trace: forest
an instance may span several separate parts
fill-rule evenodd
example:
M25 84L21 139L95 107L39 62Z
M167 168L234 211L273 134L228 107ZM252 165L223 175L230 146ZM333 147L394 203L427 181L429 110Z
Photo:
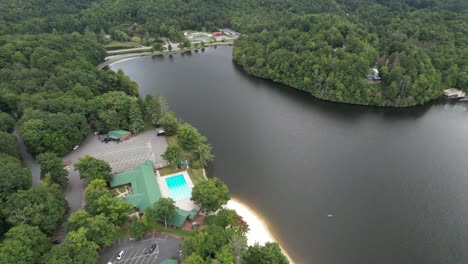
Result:
M233 55L236 62L248 73L259 77L273 80L304 91L322 99L346 103L382 106L407 106L420 105L440 97L444 89L451 88L468 89L468 17L466 2L424 1L342 1L342 12L311 14L288 14L270 22L268 27L251 33L243 34L236 43ZM373 67L379 71L379 80L368 80L367 76L373 74Z
M137 84L122 73L96 69L97 65L105 60L107 36L116 41L127 41L136 37L149 44L164 36L176 41L183 40L183 30L214 31L227 26L243 33L234 46L233 58L248 74L282 83L322 99L346 103L381 106L410 106L424 104L441 96L443 89L454 87L468 91L468 1L462 0L219 0L212 1L196 0L79 0L75 1L53 0L0 1L0 206L0 263L95 263L98 248L109 243L109 238L92 236L101 229L115 228L122 223L118 218L111 227L105 225L111 212L97 211L81 212L81 225L89 226L89 230L73 224L74 218L68 220L69 236L58 248L52 245L54 231L62 222L68 207L62 191L67 185L67 173L60 158L81 142L93 130L103 132L117 128L126 129L136 133L161 122L168 126L177 118L170 115L163 118L154 110L161 106L159 98L139 98ZM246 248L243 230L226 230L226 216L234 226L234 218L228 213L214 218L210 227L195 234L184 247L193 255L186 263L270 263L287 263L276 244ZM14 130L19 133L29 152L34 155L41 166L42 184L32 189L31 173L19 156ZM101 182L89 186L89 193L103 197L102 204L113 203ZM207 146L194 152L193 158L211 157ZM204 239L212 243L210 248L196 247ZM119 205L121 215L129 211L125 205ZM370 78L375 69L379 72L379 79ZM179 158L181 150L175 149L174 160Z

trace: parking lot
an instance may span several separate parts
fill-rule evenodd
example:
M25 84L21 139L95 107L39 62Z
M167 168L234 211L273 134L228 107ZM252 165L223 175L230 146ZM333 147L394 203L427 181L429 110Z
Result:
M123 172L134 168L139 165L143 164L147 160L151 160L156 167L161 167L166 163L161 157L167 147L167 142L165 136L156 136L156 130L150 130L137 135L125 141L121 142L113 141L106 143L100 141L98 136L94 135L90 135L76 150L72 151L62 158L71 165L66 167L69 172L69 183L65 191L66 197L69 203L71 213L84 207L83 196L83 192L86 186L85 182L80 179L78 171L74 171L73 164L77 162L79 158L86 154L90 154L93 157L107 161L110 165L113 173Z
M118 141L111 141L107 143L101 142L98 138L98 136L94 136L95 144L92 144L86 151L87 153L96 158L107 161L111 166L114 173L130 170L143 163L147 160L151 160L156 167L164 166L165 162L161 157L167 147L167 143L164 136L157 136L155 130L151 130L140 134L125 141L120 142Z
M105 264L109 263L130 264L146 264L153 263L157 264L169 258L179 258L180 252L180 247L182 240L177 239L160 234L148 235L139 240L131 240L129 237L114 241L114 244L104 250L100 255L100 263ZM116 259L118 255L122 250L126 252L120 261ZM153 244L157 244L155 250L151 253L149 253L149 249Z

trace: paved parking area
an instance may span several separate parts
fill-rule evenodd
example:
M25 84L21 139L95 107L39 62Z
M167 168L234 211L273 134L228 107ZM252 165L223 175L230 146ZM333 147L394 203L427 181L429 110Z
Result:
M130 170L143 163L147 160L151 160L156 167L164 166L165 162L161 157L167 147L167 143L164 136L157 136L155 130L151 130L140 134L125 141L121 142L112 141L108 143L106 143L99 141L98 136L94 136L96 142L88 147L89 146L82 146L87 148L85 151L92 156L107 161L110 165L114 173Z
M165 136L156 136L156 130L150 130L137 135L126 141L120 142L113 141L108 143L101 142L97 136L91 135L83 142L77 150L72 151L62 158L65 161L69 161L71 165L66 168L69 172L69 183L65 191L65 194L70 206L70 213L74 212L84 207L83 192L86 186L85 182L81 180L77 171L74 171L74 165L80 157L87 154L106 161L110 164L113 173L123 172L132 169L150 159L156 167L162 167L166 162L160 157L167 148L167 142Z
M106 264L110 262L114 264L116 263L121 264L146 264L153 263L157 264L169 258L179 257L180 244L182 244L182 240L173 238L162 234L158 234L154 235L148 235L139 240L132 240L127 237L116 241L109 247L104 250L100 255L100 259L99 263ZM121 261L117 261L117 255L124 249L125 254ZM149 248L154 244L157 246L153 253L148 252Z

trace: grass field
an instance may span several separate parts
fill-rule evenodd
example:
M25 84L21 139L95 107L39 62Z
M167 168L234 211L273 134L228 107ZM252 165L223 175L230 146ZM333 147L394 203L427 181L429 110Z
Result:
M206 180L203 174L203 169L195 169L189 168L188 171L190 177L194 185L198 185L197 184Z
M159 168L160 175L163 176L169 175L171 174L176 173L179 171L172 167L165 167L160 169Z

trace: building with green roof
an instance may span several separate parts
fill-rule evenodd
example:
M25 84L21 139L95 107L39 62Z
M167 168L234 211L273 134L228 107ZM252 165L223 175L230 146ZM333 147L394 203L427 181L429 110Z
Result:
M167 224L178 228L182 227L182 226L187 218L191 220L193 220L198 211L197 209L193 209L192 211L188 211L178 208L177 209L177 214L171 218L170 217L167 221Z
M124 130L113 130L108 132L108 137L115 140L119 140L121 141L129 139L131 136L131 132Z
M178 261L175 259L167 259L163 261L159 264L178 264Z
M140 213L144 214L145 210L161 199L162 197L159 185L157 181L152 162L148 159L145 163L130 171L114 174L110 182L110 187L112 188L124 185L131 185L132 193L125 196L124 199L135 207L138 208ZM187 219L193 220L198 211L197 208L191 211L187 211L177 208L177 214L173 217L167 220L167 224L179 228L182 226Z
M149 159L143 164L130 171L125 172L113 175L113 176L110 182L110 186L111 188L123 185L129 184L131 185L132 193L124 197L125 200L133 205L138 208L141 213L143 213L150 206L162 198L159 186L157 181L152 163Z

